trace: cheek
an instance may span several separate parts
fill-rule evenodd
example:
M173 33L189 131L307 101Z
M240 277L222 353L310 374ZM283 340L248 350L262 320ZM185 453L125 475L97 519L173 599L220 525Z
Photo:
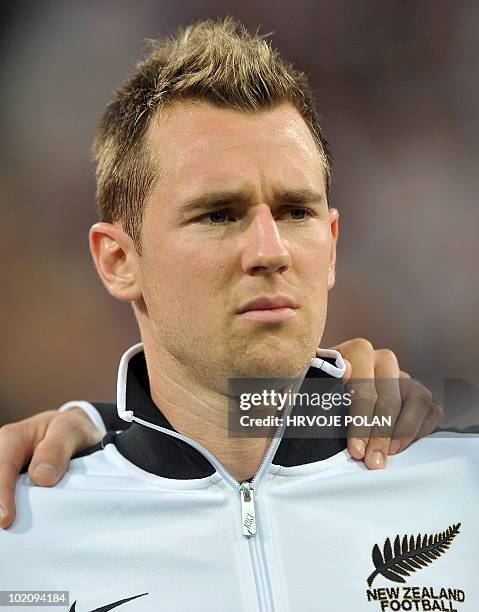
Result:
M216 309L225 307L221 297L226 294L227 280L226 265L223 260L210 250L203 248L193 248L188 244L175 243L163 243L163 248L145 261L143 279L145 301L149 307L150 314L157 314L159 318L172 318L178 321L185 321L193 318L198 322L200 313L202 319L217 315Z
M292 257L293 265L297 270L304 283L304 290L320 299L323 290L327 288L329 265L330 243L330 237L325 231L321 233L307 237L303 240L296 250Z

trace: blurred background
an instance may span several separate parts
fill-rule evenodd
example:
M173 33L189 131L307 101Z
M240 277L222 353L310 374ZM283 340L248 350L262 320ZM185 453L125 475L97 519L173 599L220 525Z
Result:
M251 28L273 33L273 44L310 76L336 162L331 203L341 211L341 230L337 286L332 293L324 347L358 335L370 339L377 348L388 346L398 354L402 368L416 375L479 376L479 217L477 197L479 190L479 4L474 0L340 0L251 1L99 0L94 2L28 0L1 3L0 50L0 199L1 291L0 424L57 406L69 399L114 400L117 363L123 351L139 337L128 305L115 302L102 288L89 258L87 230L95 220L93 166L88 153L96 121L112 94L146 49L143 39L165 35L178 26L201 18L234 15Z

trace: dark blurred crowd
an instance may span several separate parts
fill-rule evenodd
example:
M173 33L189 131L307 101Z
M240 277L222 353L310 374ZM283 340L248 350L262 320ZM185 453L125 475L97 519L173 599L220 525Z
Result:
M0 32L0 119L1 123L0 172L1 316L0 423L56 406L69 399L114 400L117 359L138 336L130 306L116 302L106 294L94 272L87 246L88 227L95 219L93 167L88 153L95 124L113 89L127 76L146 48L143 40L167 34L172 29L201 18L233 14L251 28L272 34L273 44L310 76L335 160L331 204L340 209L341 221L337 285L331 295L324 347L354 336L367 336L376 347L389 346L398 354L402 368L418 375L479 376L479 216L477 200L479 189L479 4L473 0L358 0L235 1L114 1L82 2L55 0L47 1L3 2Z

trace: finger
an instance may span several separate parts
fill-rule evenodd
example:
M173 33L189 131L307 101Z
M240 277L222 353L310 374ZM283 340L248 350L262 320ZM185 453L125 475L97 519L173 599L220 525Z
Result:
M351 363L347 359L343 358L346 368L345 373L342 379L343 383L344 384L345 384L349 381L351 377L352 369Z
M351 455L356 459L364 459L366 455L371 430L370 426L363 423L370 423L374 413L377 396L372 379L361 381L355 379L347 388L351 395L352 401L349 412L353 424L348 429L348 449Z
M23 437L20 431L20 424L3 426L0 430L0 446L2 450L2 460L0 463L0 527L5 528L9 527L15 519L15 488L18 475L31 454L32 450L32 445L28 443L28 438Z
M349 363L351 367L351 371L348 377L346 387L351 394L352 400L349 413L352 418L362 415L369 416L374 415L374 407L376 399L376 393L370 381L374 378L374 370L375 364L374 349L371 343L364 339L359 338L344 343L335 347ZM348 450L352 457L359 460L364 458L367 442L369 438L369 428L360 428L350 427L348 431Z
M12 524L15 518L15 487L19 471L10 464L8 463L2 463L0 466L0 479L1 483L0 492L0 528L7 528Z
M377 394L377 399L374 411L374 416L381 424L372 427L369 440L366 448L365 463L369 469L382 469L386 466L393 429L401 410L401 398L399 382L400 371L396 355L388 349L375 350L375 386Z
M443 419L444 415L444 409L440 405L433 402L431 405L429 412L420 429L416 435L415 440L425 437L433 433L441 423Z
M365 465L371 470L384 469L387 465L387 460L391 438L389 437L376 437L370 438L366 450L364 461Z
M36 448L30 464L28 472L32 481L39 486L53 486L62 478L68 467L71 457L76 453L99 441L101 437L99 433L90 421L72 410L68 410L58 415L51 423L43 439Z
M406 448L416 439L423 425L428 418L433 403L430 391L418 381L407 376L401 375L400 386L402 398L402 410L397 420L393 434L393 439L390 446L390 454L396 454L403 451ZM440 408L439 406L431 412L431 419L438 415ZM424 430L430 433L430 424L426 422ZM438 423L434 422L436 427Z

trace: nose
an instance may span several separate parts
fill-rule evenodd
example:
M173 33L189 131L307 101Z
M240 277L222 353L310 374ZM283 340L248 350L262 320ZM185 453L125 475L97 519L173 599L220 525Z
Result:
M251 222L245 231L244 238L244 247L242 253L242 263L243 271L250 275L271 275L275 273L282 273L290 267L291 263L291 256L280 236L277 225L272 215L268 205L261 205L255 212Z

